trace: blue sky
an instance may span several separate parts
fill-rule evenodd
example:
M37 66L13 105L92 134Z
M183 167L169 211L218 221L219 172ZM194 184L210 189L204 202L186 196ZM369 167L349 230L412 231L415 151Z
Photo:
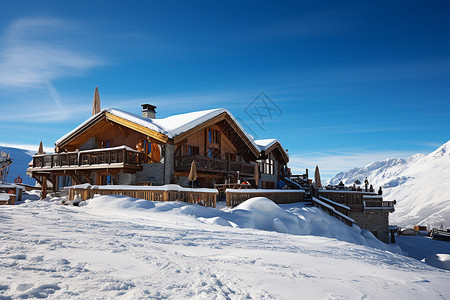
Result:
M37 147L41 139L49 149L56 140L90 116L94 87L99 86L102 108L113 107L139 114L143 102L158 105L157 118L173 114L220 107L228 108L256 138L278 138L289 151L291 166L297 173L319 164L324 177L377 160L393 157L405 157L419 152L428 153L450 139L450 3L446 1L335 1L262 2L234 1L222 3L210 1L170 2L162 3L145 1L4 1L0 13L0 103L3 112L0 118L0 146L30 145ZM258 97L263 91L270 99ZM262 99L266 99L266 107L261 107ZM257 109L266 117L256 116Z

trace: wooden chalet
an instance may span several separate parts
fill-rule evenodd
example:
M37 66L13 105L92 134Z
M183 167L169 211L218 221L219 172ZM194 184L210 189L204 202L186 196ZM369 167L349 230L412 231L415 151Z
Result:
M260 178L259 187L264 189L268 189L281 188L277 185L280 180L282 181L287 177L286 171L289 160L288 156L281 144L277 139L266 139L262 140L255 140L255 142L261 150L261 155L258 161Z
M254 179L256 161L260 161L262 168L266 167L261 158L265 158L276 161L277 166L287 163L287 157L279 143L262 151L256 143L245 131L227 109L215 109L176 115L160 119L156 118L155 106L144 103L141 116L115 109L93 110L93 116L55 142L55 154L36 154L27 172L41 184L43 177L52 183L53 189L57 190L64 186L85 183L101 185L113 184L128 185L161 185L175 183L186 187L190 184L188 177L192 161L196 164L198 177L193 186L202 187L212 187L217 183L225 183L236 182L238 178ZM278 178L278 166L277 169L270 169L270 173L276 173L270 180L261 175L268 188L274 187Z

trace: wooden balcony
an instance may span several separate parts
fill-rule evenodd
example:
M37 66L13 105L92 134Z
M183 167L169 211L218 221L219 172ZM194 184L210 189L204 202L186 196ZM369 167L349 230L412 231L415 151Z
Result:
M254 176L254 165L249 163L234 161L222 160L224 159L211 158L204 156L196 155L194 156L179 156L175 157L175 171L185 171L189 172L191 167L192 161L195 160L198 173L199 172L217 173L228 174L235 174L239 171L240 176Z
M340 204L350 207L352 211L361 211L373 209L386 209L393 212L394 210L395 201L384 201L382 197L375 193L367 192L353 191L349 191L323 190L319 190L319 195L325 198Z
M28 171L44 171L67 170L96 169L129 168L138 170L142 169L141 163L142 159L142 153L126 146L122 146L113 148L97 149L74 152L70 152L51 154L40 154L33 156L33 165Z

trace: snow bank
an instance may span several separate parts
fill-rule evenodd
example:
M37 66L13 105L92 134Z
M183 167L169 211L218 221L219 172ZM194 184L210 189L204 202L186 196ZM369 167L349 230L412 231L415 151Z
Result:
M176 191L181 192L212 193L218 194L217 189L211 188L187 188L174 184L170 184L159 186L145 186L123 185L91 185L88 183L73 186L73 188L91 189L110 190L141 190L164 191Z
M378 240L369 232L361 229L357 226L349 227L336 219L327 215L317 208L307 206L302 203L287 204L280 206L269 199L264 197L258 197L252 198L232 209L221 210L180 202L155 202L123 196L104 196L95 197L83 203L88 209L127 213L131 210L133 214L153 212L164 212L194 217L199 221L206 224L225 226L239 228L246 228L298 235L312 235L333 238L348 242L372 247L397 253L401 253L400 247L392 245L387 245Z

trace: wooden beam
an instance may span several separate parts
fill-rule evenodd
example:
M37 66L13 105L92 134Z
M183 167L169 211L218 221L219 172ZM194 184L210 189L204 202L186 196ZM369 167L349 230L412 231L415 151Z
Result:
M90 184L93 185L94 183L92 179L87 174L83 172L78 173L82 176L83 176L83 177L85 180L86 181Z
M131 129L146 135L158 141L165 143L167 142L168 138L167 136L154 130L148 128L130 121L114 115L106 112L105 114L107 119L123 126Z
M77 184L81 184L82 182L81 178L76 174L72 173L67 174L70 176L73 181Z

